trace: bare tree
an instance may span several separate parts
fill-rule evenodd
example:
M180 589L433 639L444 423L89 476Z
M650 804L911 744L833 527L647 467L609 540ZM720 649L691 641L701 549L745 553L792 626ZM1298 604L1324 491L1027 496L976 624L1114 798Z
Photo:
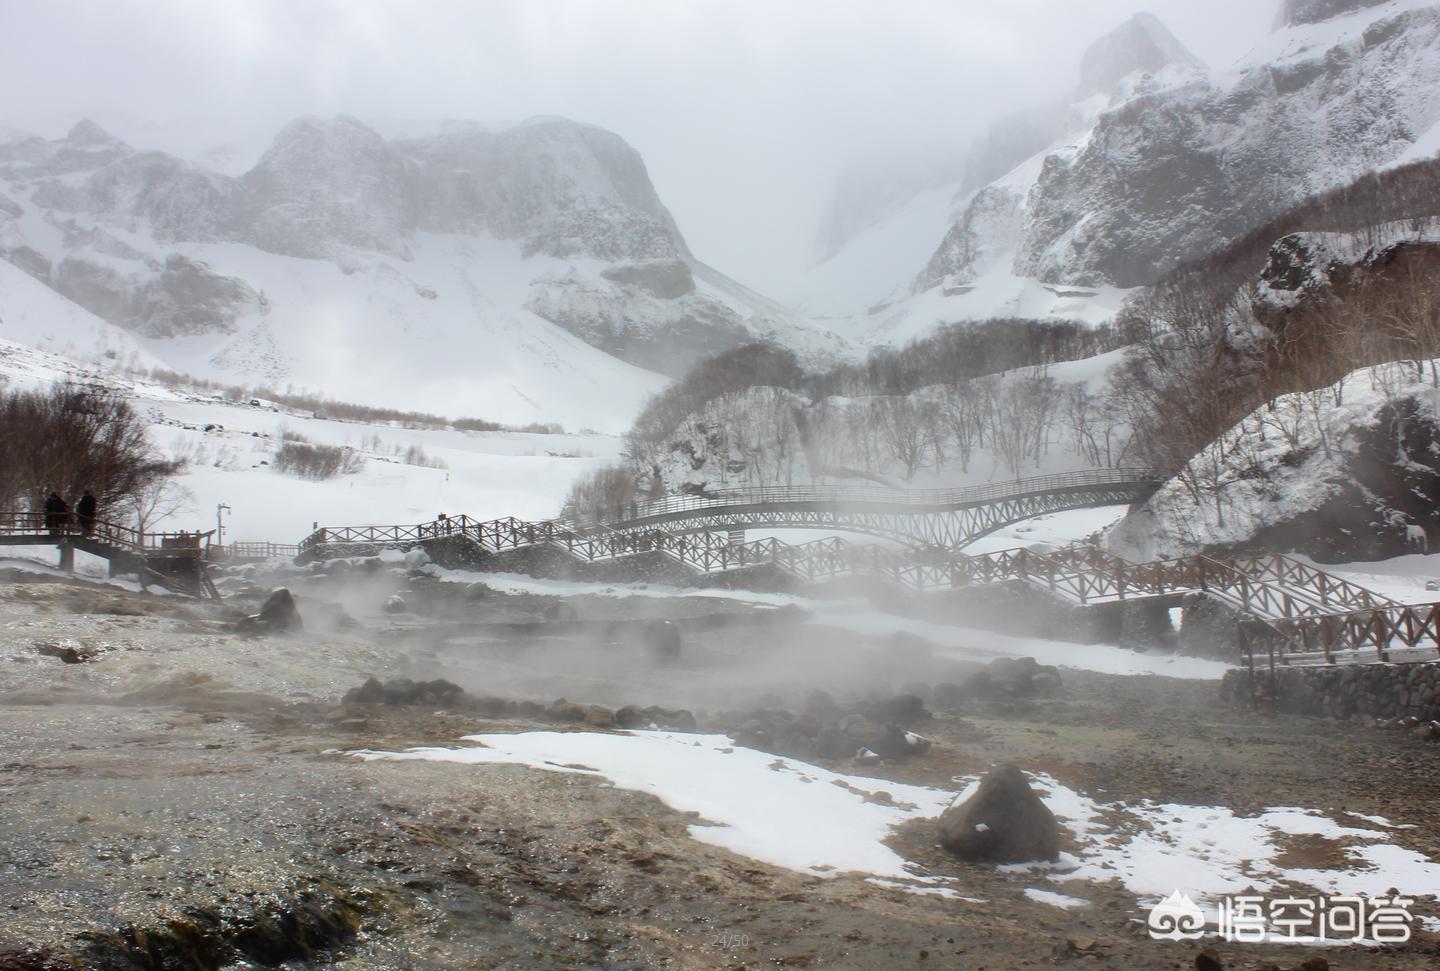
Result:
M924 407L909 396L890 396L876 399L871 406L872 426L876 428L887 452L905 467L905 480L910 480L926 460L932 447L932 438L929 432L930 423Z
M1012 375L1000 385L992 410L992 445L998 458L1012 474L1018 476L1027 463L1038 464L1047 443L1060 397L1056 384L1040 367L1022 375Z
M121 517L133 518L137 531L143 534L154 531L162 523L181 512L194 510L194 496L190 491L173 478L153 479L123 502L117 511Z
M15 391L0 393L0 508L39 503L50 490L72 498L89 489L102 509L115 507L140 492L155 481L174 475L176 465L156 454L146 436L144 422L126 401L102 389L59 383L46 391Z

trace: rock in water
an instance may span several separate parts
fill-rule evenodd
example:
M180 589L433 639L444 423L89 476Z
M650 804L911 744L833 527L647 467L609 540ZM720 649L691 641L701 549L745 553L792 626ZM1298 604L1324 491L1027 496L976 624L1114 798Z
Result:
M267 598L255 618L261 627L270 631L303 630L303 621L290 590L282 587L274 590Z
M984 777L975 793L962 802L951 805L939 818L942 845L963 859L979 862L1011 863L1055 859L1059 851L1059 826L1054 816L1030 787L1022 771L1011 763L994 769Z
M404 598L398 594L393 594L387 598L384 604L384 610L388 613L397 613L404 612L407 608L407 604Z

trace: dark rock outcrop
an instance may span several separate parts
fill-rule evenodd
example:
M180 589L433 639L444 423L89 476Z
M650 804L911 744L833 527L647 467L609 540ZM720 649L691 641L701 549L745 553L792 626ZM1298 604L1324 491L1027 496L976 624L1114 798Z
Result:
M269 594L258 613L247 617L237 626L242 633L260 634L279 633L304 630L304 623L293 596L287 588L280 587Z
M938 821L941 842L947 849L966 860L976 862L1013 863L1055 859L1059 852L1060 829L1054 815L1031 788L1023 772L1011 763L994 768L983 778L975 792L966 799L947 808Z

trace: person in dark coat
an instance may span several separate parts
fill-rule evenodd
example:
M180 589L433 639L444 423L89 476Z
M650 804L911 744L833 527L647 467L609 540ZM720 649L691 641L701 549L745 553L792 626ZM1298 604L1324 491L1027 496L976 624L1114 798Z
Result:
M45 502L44 509L47 529L52 535L62 533L69 521L69 506L57 493L52 492Z
M98 502L89 490L86 490L76 505L75 510L78 522L83 534L88 537L93 533L97 515Z

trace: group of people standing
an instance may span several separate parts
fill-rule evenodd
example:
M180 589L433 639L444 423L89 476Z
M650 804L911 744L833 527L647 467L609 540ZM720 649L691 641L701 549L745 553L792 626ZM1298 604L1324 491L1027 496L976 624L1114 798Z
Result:
M71 506L56 491L51 491L43 506L46 530L53 536L67 532L72 522ZM73 520L84 536L92 535L97 520L98 502L88 489L74 505Z

